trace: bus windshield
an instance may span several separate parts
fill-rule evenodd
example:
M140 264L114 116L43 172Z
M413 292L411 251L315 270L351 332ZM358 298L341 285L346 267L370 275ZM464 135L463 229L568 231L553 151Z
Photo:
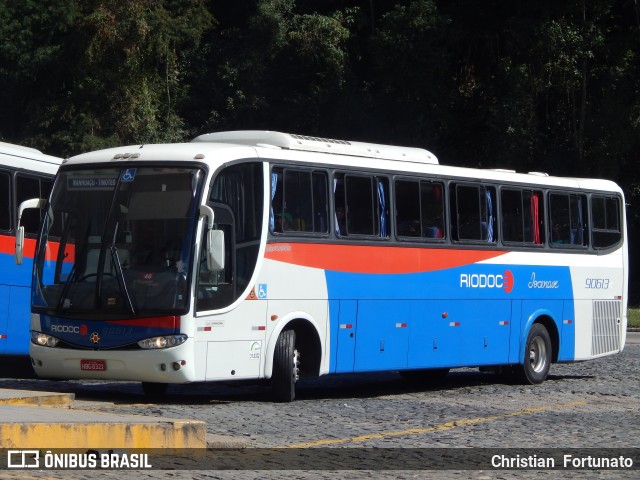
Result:
M197 212L205 172L197 168L151 167L141 167L86 169L60 172L55 184L38 248L32 293L34 310L71 316L89 315L93 318L131 317L184 312L188 307L188 272L192 261Z

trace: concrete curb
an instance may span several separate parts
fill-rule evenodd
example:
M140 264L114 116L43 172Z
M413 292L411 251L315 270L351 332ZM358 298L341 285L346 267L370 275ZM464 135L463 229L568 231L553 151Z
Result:
M207 437L205 422L201 421L114 414L78 410L71 408L74 398L74 394L65 394L12 390L0 390L0 448L42 449L61 448L92 449L163 448L207 448L208 441L216 445L235 445L232 438Z
M71 393L57 393L33 391L27 391L4 389L0 389L0 405L22 405L35 406L62 407L71 408L75 398L75 395Z

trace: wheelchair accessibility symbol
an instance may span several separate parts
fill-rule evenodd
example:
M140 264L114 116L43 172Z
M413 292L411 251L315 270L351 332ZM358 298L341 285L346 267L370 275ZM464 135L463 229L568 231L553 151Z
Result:
M126 183L132 182L134 181L137 170L136 168L129 168L122 171L121 176L120 178L121 182Z
M266 299L267 297L267 284L259 284L258 286L258 290L257 295L258 299Z

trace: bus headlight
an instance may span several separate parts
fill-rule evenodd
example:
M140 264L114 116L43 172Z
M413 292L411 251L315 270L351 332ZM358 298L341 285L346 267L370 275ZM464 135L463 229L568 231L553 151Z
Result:
M169 348L177 346L183 344L187 340L187 336L182 334L178 335L160 336L146 339L137 342L139 346L143 349L158 349Z
M33 331L31 333L31 342L37 345L49 347L56 347L59 341L59 339L41 332Z

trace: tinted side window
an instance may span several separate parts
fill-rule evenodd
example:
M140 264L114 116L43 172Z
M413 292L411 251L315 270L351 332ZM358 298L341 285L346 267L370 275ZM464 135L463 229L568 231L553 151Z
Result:
M372 177L366 177L346 175L346 205L347 233L355 235L368 235L372 236L377 234L376 210L374 200L374 183Z
M593 195L591 199L592 225L592 240L594 248L599 249L611 247L620 241L622 237L621 230L620 202L618 197Z
M215 213L215 228L224 231L225 243L225 268L223 272L207 273L206 264L200 266L197 309L202 310L221 308L230 304L246 289L252 277L258 258L262 228L264 188L263 165L260 161L227 166L216 178L209 197L211 206ZM204 251L200 253L201 260L205 258Z
M16 175L16 208L25 200L36 198L48 198L51 191L52 185L51 181L35 177L31 177L20 174ZM25 234L37 235L42 218L42 211L38 209L28 209L24 211L21 221L21 223L25 228Z
M451 209L452 213L452 233L454 240L467 241L481 241L495 244L496 239L495 216L495 191L493 187L462 185L452 185Z
M272 170L272 222L270 226L272 233L294 232L323 233L328 233L328 180L326 172L277 167Z
M544 221L542 193L537 191L513 189L501 189L501 214L502 238L505 243L519 243L540 245L544 243Z
M401 237L445 239L444 224L444 200L442 195L444 188L442 184L437 182L400 180L395 182L396 216L397 235Z
M0 230L11 231L11 199L10 176L7 172L0 172Z
M335 226L336 234L341 236L352 235L372 236L387 238L389 234L388 220L389 216L388 183L386 178L374 176L343 174L336 174L334 180L335 202ZM343 211L345 218L342 222Z
M586 201L586 197L583 195L556 193L550 194L550 207L551 243L555 246L587 246Z

